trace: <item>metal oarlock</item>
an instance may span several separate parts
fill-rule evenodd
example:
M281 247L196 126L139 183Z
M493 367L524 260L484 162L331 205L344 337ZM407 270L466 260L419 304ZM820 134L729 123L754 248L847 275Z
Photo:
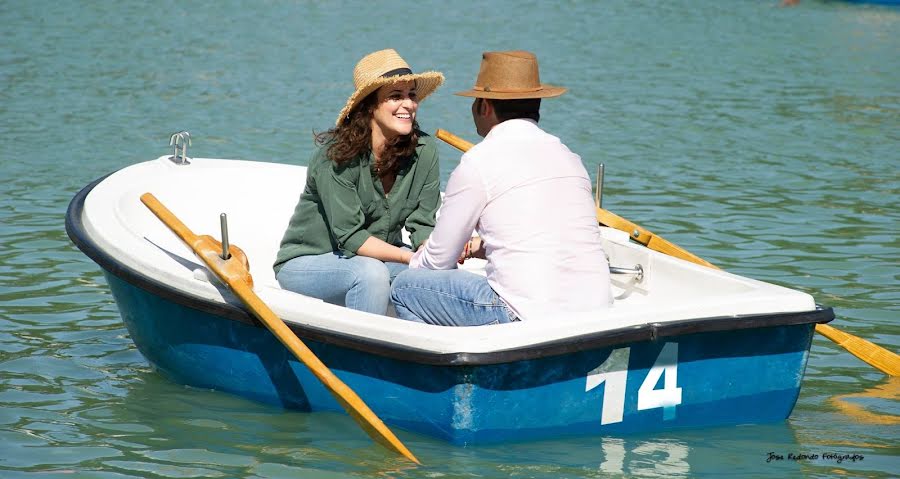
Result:
M642 282L644 273L643 268L639 263L632 268L626 268L610 266L609 270L611 274L628 274L635 275L635 282L639 283Z
M168 159L178 165L186 165L190 164L188 155L187 157L188 148L191 144L191 137L189 131L182 131L171 134L169 145L173 147L173 155Z
M225 213L221 213L220 216L221 237L222 249L222 254L221 256L223 260L227 260L230 258L228 234L227 225L227 216Z
M602 192L604 176L604 164L600 163L598 166L596 180L595 203L598 208L602 208Z

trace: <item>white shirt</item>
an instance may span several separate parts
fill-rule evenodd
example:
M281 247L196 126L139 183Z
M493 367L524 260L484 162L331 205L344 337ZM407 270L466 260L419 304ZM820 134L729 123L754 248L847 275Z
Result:
M514 119L495 125L484 140L468 151L450 176L437 223L424 248L415 253L410 262L410 268L452 269L474 229L486 245L488 283L521 320L545 320L563 313L591 312L607 308L610 303L609 267L603 249L592 196L590 179L578 155L573 153L555 137L542 131L533 120Z

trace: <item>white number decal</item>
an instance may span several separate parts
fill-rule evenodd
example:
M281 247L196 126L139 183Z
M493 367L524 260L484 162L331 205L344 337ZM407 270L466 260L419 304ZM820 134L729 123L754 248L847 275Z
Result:
M678 343L666 343L639 389L637 409L642 410L664 407L663 420L670 420L675 418L675 406L682 403L682 390L677 383ZM605 383L601 414L601 425L616 423L623 421L630 348L620 348L612 351L607 359L595 369L589 372L586 378L585 392L589 391ZM654 389L663 375L663 389Z
M601 420L602 425L621 422L623 418L630 348L612 350L610 355L600 366L589 373L586 380L586 392L606 383L602 405Z
M675 419L675 405L682 403L682 389L677 386L678 343L666 343L639 390L637 409L642 410L663 407L664 411L664 420ZM662 375L665 375L663 389L655 389Z

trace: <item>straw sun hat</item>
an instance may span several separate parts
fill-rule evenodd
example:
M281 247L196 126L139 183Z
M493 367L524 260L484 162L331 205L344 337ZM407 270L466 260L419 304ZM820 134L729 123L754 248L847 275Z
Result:
M460 96L501 100L547 98L559 96L566 92L566 88L541 83L537 59L533 53L525 51L503 51L499 52L484 52L479 72L474 86L471 90L455 93Z
M382 86L407 81L415 81L417 93L417 101L421 102L438 88L445 81L442 73L434 71L414 74L407 63L392 49L387 49L368 54L359 61L354 69L354 81L356 90L350 97L336 120L337 127L362 100Z

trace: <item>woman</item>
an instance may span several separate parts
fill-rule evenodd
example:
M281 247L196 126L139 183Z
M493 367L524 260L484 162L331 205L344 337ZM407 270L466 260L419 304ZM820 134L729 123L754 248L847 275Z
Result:
M407 228L413 248L421 246L433 229L440 200L438 158L435 141L420 131L416 119L418 104L443 83L443 74L436 72L413 74L406 62L392 49L371 53L358 62L354 70L355 91L339 115L334 128L316 135L317 150L309 162L306 185L283 237L274 267L277 279L283 288L357 310L385 314L389 303L390 283L399 272L405 269L413 253L402 241L401 228Z

